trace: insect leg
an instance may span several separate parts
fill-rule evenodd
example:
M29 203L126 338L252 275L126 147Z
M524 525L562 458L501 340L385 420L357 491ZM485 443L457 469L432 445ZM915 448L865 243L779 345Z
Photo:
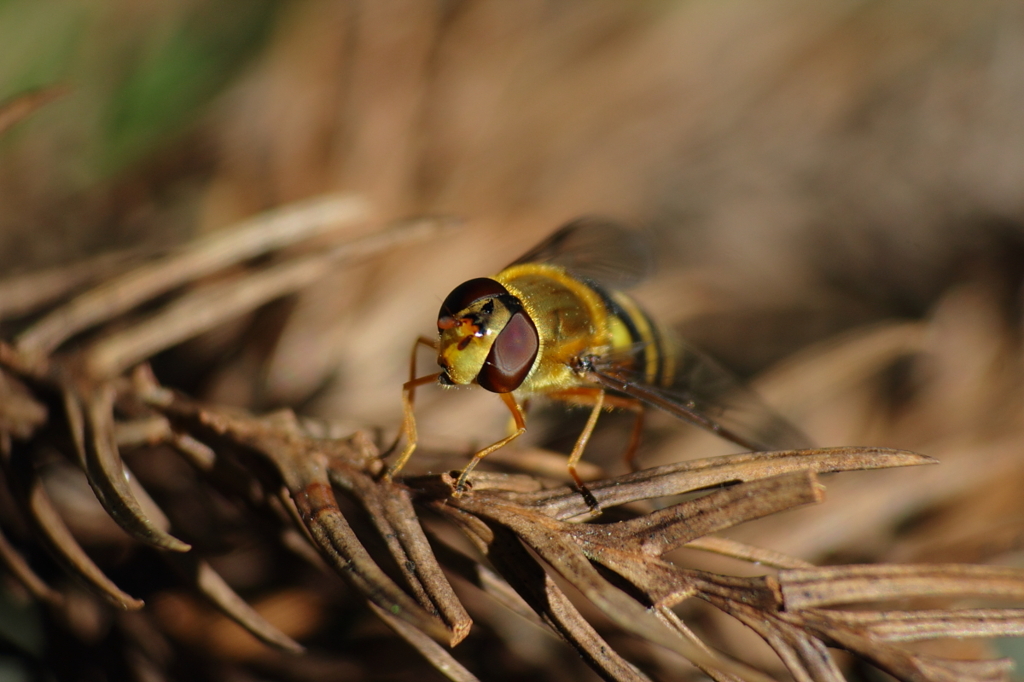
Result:
M461 472L456 482L453 496L458 497L463 494L467 477L483 457L497 450L521 435L526 431L525 417L521 408L511 393L501 393L500 396L510 411L515 422L516 430L511 434L476 453L473 458Z
M624 454L624 461L632 472L640 470L636 461L637 451L641 440L645 419L646 410L644 404L636 399L620 396L608 395L605 400L608 406L631 411L635 413L636 417L628 446Z
M576 471L576 465L580 459L596 425L599 416L605 401L605 391L594 388L592 393L587 394L593 398L593 408L586 424L575 444L568 460L568 470L575 483L588 505L594 510L599 510L599 505Z
M630 397L609 394L598 388L580 387L576 388L564 389L547 394L548 398L572 404L584 406L590 406L594 404L598 393L603 393L604 408L616 408L630 411L636 413L636 418L628 446L624 454L624 460L633 472L639 469L636 465L636 454L641 441L646 408L642 402Z
M415 388L436 381L440 373L433 374L416 378L416 361L417 351L420 345L424 345L436 350L436 341L422 336L417 338L413 346L410 359L410 379L403 386L403 422L394 442L388 452L394 452L404 435L407 440L406 446L397 460L384 474L384 480L390 480L402 469L415 450L418 438L414 412Z

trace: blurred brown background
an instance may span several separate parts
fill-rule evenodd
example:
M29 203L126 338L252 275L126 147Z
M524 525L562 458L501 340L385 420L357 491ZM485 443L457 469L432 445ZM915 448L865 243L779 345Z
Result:
M60 85L68 92L0 138L0 276L69 262L107 250L171 245L287 202L329 192L354 192L370 201L379 223L423 215L457 216L463 229L344 272L259 317L206 336L158 363L162 378L211 400L263 410L284 405L355 426L395 429L411 340L431 331L438 304L451 287L469 277L490 274L563 222L583 214L605 214L648 229L659 254L659 275L636 294L653 313L758 385L769 400L823 445L868 444L908 448L937 457L944 465L925 470L857 474L829 482L828 504L743 527L737 537L813 560L955 560L1019 564L1024 532L1024 424L1021 353L1021 286L1024 275L1024 4L1008 0L561 1L175 1L0 1L0 100L37 87ZM419 415L425 445L466 448L501 429L505 418L500 402L474 391L424 391ZM656 420L645 463L730 451L708 437Z

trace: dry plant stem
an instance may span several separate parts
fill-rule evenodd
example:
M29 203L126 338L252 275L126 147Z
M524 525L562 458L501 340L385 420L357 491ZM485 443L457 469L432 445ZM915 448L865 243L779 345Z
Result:
M681 655L695 665L724 671L749 682L765 681L771 678L741 663L718 655L708 649L696 645L686 637L682 637L666 628L653 611L648 610L605 580L585 562L586 558L582 551L569 551L572 546L569 541L563 541L554 547L550 547L552 537L535 536L534 541L539 544L532 544L528 538L523 538L536 552L541 542L548 551L540 556L576 587L616 624L644 640L660 645Z
M735 674L746 680L770 680L767 676L742 664L712 655L666 629L654 614L602 577L590 562L583 550L565 530L565 524L538 514L524 514L522 509L502 504L493 499L483 500L478 498L478 504L463 506L473 513L501 524L513 532L555 570L578 589L611 620L626 631L676 652L698 665L713 667Z
M933 458L905 451L886 448L854 447L838 447L796 451L759 452L688 461L654 468L591 484L591 490L602 507L616 506L639 500L673 495L732 482L753 480L796 471L807 470L824 473L909 466L937 463ZM567 519L589 513L589 509L576 492L561 488L513 498L518 501L531 504L548 515L556 518Z
M157 444L163 442L168 442L174 438L169 422L162 416L152 416L128 421L119 421L114 424L115 443L120 448Z
M135 496L145 492L138 487L133 495L117 451L113 413L113 389L108 383L85 388L87 382L76 379L75 362L63 362L47 368L24 358L26 354L5 348L5 360L17 367L30 368L27 373L57 384L63 394L67 417L78 457L100 502L124 529L142 541L167 549L183 551L189 546L165 532L166 521L155 504L148 504L148 515ZM70 314L62 319L59 313L48 319L68 322L62 340L76 331L75 324L98 322L145 298L146 294L159 293L184 281L174 268L183 267L191 277L207 268L295 241L295 214L276 222L278 241L268 241L265 234L246 241L233 237L211 240L206 249L187 249L183 256L166 259L163 266L143 268L83 297L69 305ZM435 232L435 224L413 223L402 228L336 248L326 253L296 261L270 273L271 286L256 287L257 297L242 298L241 305L250 308L321 276L328 265L336 260L376 252L400 241ZM35 502L38 522L51 537L51 545L68 566L76 567L104 596L122 606L134 606L136 602L119 590L91 563L57 517L40 489ZM161 327L161 337L139 355L125 357L125 347L100 345L100 354L117 367L105 366L100 372L110 377L149 354L195 333L195 327L182 318L177 337L167 337L168 328ZM318 209L338 218L338 202L328 201L312 206L314 217ZM222 309L204 320L211 324L221 321L228 312ZM176 309L191 315L196 313L196 301ZM347 213L354 212L351 199L340 203ZM129 340L139 333L139 326L128 333ZM200 297L197 305L201 308L206 300ZM38 329L47 329L45 322Z
M61 394L65 415L76 457L98 499L111 517L128 533L142 542L173 551L188 551L189 545L166 533L168 522L156 504L140 505L139 496L149 499L144 490L136 485L134 491L117 449L113 407L116 390L111 382L91 383L82 379L72 356L60 362L46 363L47 367L33 367L24 372L36 379L54 386ZM8 362L18 369L24 357L16 351L0 343L0 361ZM13 429L14 433L24 432L29 423Z
M894 611L841 611L829 609L818 614L816 609L809 609L805 611L811 619L817 614L821 619L867 630L873 636L888 642L906 642L948 637L1001 637L1024 636L1024 609L964 609L953 612L946 610L928 610L908 612Z
M67 90L64 86L55 86L26 92L0 103L0 136L16 124L30 115L44 105L65 94Z
M661 554L677 547L676 538L684 540L692 533L699 533L702 527L715 531L797 506L820 501L820 489L811 471L795 473L740 485L728 490L712 493L697 500L686 502L664 511L669 513L649 524L635 525L635 521L646 521L645 517L603 526L569 525L564 531L576 540L586 555L617 573L643 591L658 606L671 606L697 593L699 582L694 580L695 573L681 569L659 558ZM649 537L652 529L660 534L664 527L666 537L674 541L651 543ZM687 520L690 513L699 520L693 528ZM707 517L707 522L700 522L701 517Z
M777 578L787 611L839 604L846 604L898 598L947 596L956 598L979 597L1006 600L1024 600L1024 572L1014 568L970 565L874 565L825 567L812 569L780 571Z
M435 540L434 547L436 557L447 569L489 596L501 605L550 635L552 631L530 606L502 577L486 566L481 564L440 540Z
M302 524L325 560L363 595L382 608L408 621L435 639L449 643L460 640L468 626L457 609L447 604L442 611L453 622L450 630L397 586L377 565L359 540L338 508L328 473L337 481L344 479L341 486L356 495L369 490L374 496L383 494L383 489L370 485L371 479L360 467L381 463L344 443L307 438L296 433L294 426L284 423L234 417L212 410L205 410L184 399L172 397L169 402L154 405L175 421L183 421L231 440L268 460L280 474ZM417 567L418 578L426 584L425 592L442 600L455 598L449 586L428 585L431 580L445 580L439 567ZM408 556L404 551L395 560L401 562ZM351 463L347 468L340 463L344 458ZM431 554L420 560L435 561ZM364 506L380 506L379 501ZM353 482L362 476L365 481Z
M296 516L324 557L363 594L381 607L410 621L423 632L447 641L463 638L470 628L467 616L449 588L451 599L458 605L455 610L448 603L440 611L454 623L453 634L446 633L431 619L392 584L361 546L337 508L325 471L326 456L316 453L316 441L296 437L289 422L273 423L267 421L245 420L201 412L190 414L222 434L229 434L295 475L290 484L295 505L287 504L287 509L294 509ZM245 611L230 609L228 614L261 637L279 645L282 636L274 630L268 632L261 622L254 622ZM351 491L380 495L380 491L365 474L350 469L342 485ZM439 568L433 571L422 558L417 564L418 570L429 576L440 576ZM434 581L425 580L426 592L443 595L444 589L438 590ZM308 458L301 467L288 466L288 458ZM401 564L407 556L403 554L395 559ZM360 477L365 479L353 484L352 479ZM403 535L407 538L411 535L407 528ZM179 403L177 407L192 410ZM430 653L427 658L433 659L436 654ZM331 459L338 460L336 451ZM337 478L344 472L335 471ZM331 441L321 441L327 446Z
M524 600L544 624L559 634L604 678L610 680L644 681L649 679L617 654L586 620L544 570L523 547L514 534L502 527L489 525L474 515L442 502L435 501L431 506L462 530L479 551L488 558L514 592Z
M64 599L60 593L49 586L34 572L25 559L10 542L0 527L0 562L36 600L57 608L63 605Z
M851 619L842 611L834 619L830 610L783 610L781 603L774 609L752 604L750 597L752 593L745 591L739 582L731 587L723 585L717 590L702 589L699 596L749 626L770 644L798 680L840 681L844 679L824 645L836 646L853 652L903 680L986 680L992 662L984 662L980 668L971 668L966 662L925 657L887 644L884 638L875 635L856 615ZM941 616L956 618L957 611L944 611Z
M469 634L472 620L448 583L434 557L434 553L424 532L418 521L407 489L388 483L378 483L364 475L350 473L344 477L341 472L331 467L329 474L332 481L340 487L351 490L367 511L379 534L383 538L410 588L420 605L435 615L439 616L452 631L451 645L455 646Z
M845 678L825 645L801 628L779 620L771 609L761 605L752 605L745 602L743 591L735 591L732 595L704 593L701 597L746 625L764 639L773 649L786 667L798 682L844 682Z
M502 527L490 528L478 521L472 526L482 526L482 535L469 530L469 535L481 546L492 563L513 588L525 599L545 623L559 634L578 651L595 671L607 680L630 682L644 682L650 679L618 654L580 613L547 573L522 546L515 535Z
M377 565L358 539L339 509L326 473L326 463L314 454L296 472L299 476L293 481L286 481L302 519L325 559L373 603L408 621L435 639L450 642L454 636L441 623L406 595Z
M876 633L872 625L882 625L891 620L897 624L894 631L910 639L938 636L969 637L981 629L985 636L1019 632L1023 621L1019 610L997 610L999 621L982 625L978 611L940 611L909 613L850 612L803 608L796 600L788 601L786 581L791 576L799 578L799 585L804 587L811 572L821 578L818 591L830 594L815 594L814 603L852 603L901 596L932 596L935 576L950 578L937 593L959 598L975 596L1007 596L1017 592L1024 577L1020 572L1002 568L974 567L899 566L895 567L842 566L812 571L782 571L779 577L764 578L764 586L780 598L776 608L755 607L751 599L757 584L751 581L745 589L741 581L714 579L718 586L706 582L700 585L699 596L744 622L768 641L799 680L843 680L821 643L825 643L847 649L905 680L986 680L991 670L1002 670L1002 664L983 663L979 665L918 655L887 644L889 638L883 629ZM878 577L884 584L873 592L860 593L850 582L868 577L864 569L893 569L899 580L887 583L883 576ZM970 577L959 590L952 583L964 567ZM925 579L915 583L915 576Z
M967 664L911 654L886 643L939 635L964 636L1020 633L1023 625L1016 610L927 612L916 617L829 611L818 606L904 596L943 594L955 598L978 595L1000 598L1024 596L1024 577L1009 569L977 567L851 567L809 568L793 558L769 555L776 565L791 566L776 577L734 578L678 568L659 555L732 525L821 498L814 472L927 463L929 459L899 451L847 448L812 452L742 455L670 466L619 479L629 501L750 479L642 517L595 527L550 517L551 501L579 495L565 489L542 491L526 476L474 475L472 495L451 499L453 480L410 479L422 503L457 523L542 618L566 638L608 679L642 680L647 678L609 648L519 541L524 542L624 630L683 654L718 680L765 679L764 675L716 655L667 617L664 607L690 595L706 600L750 626L773 646L797 680L828 681L843 679L826 645L844 647L907 680L980 679L1004 668L1002 663ZM434 664L459 676L467 673L426 637L455 641L463 636L469 622L435 561L433 551L415 520L404 486L374 482L367 470L379 473L381 465L367 445L304 438L295 419L253 419L201 408L167 392L139 388L179 429L198 434L211 431L273 462L289 490L297 515L324 557L390 618L399 617L424 633L404 636ZM416 604L385 576L362 547L338 509L331 485L346 491L366 509L420 604ZM245 626L258 631L263 625L229 603L237 597L211 573L199 588ZM610 583L592 566L595 562L621 575L645 596L641 603ZM758 550L738 544L704 543L705 548L735 556L759 556ZM481 583L479 571L469 571L471 581ZM263 638L273 641L276 631L263 631ZM448 629L428 614L439 613ZM610 488L614 481L603 481L598 488ZM491 587L505 585L492 576Z
M686 548L708 552L774 568L789 569L815 568L815 565L797 558L782 553L751 546L730 539L717 537L704 537L693 540L686 544Z
M907 666L906 679L914 679L909 673L916 673L919 680L931 682L1005 682L1015 670L1015 662L1010 659L976 660L935 659L925 655L913 656L912 665Z
M655 613L666 626L688 640L695 646L712 654L712 649L695 634L682 620L678 615L669 608L663 606L655 608ZM697 666L703 672L716 682L742 682L741 679L731 674L716 670L712 668L705 668Z
M186 459L189 463L201 472L208 472L212 470L216 460L216 453L208 446L187 434L174 433L169 440L169 444Z
M809 637L805 632L809 631L839 647L852 651L898 678L914 682L975 682L1005 680L1005 675L1012 666L1009 660L981 661L966 661L916 654L901 648L886 646L860 631L828 627L817 630L811 622L798 629L802 637Z
M761 616L763 624L772 623L771 629L766 628L762 635L775 650L790 671L799 671L796 675L797 679L805 678L817 682L842 682L845 678L833 657L823 642L811 636L802 629L777 623ZM749 626L752 619L748 618L743 621Z
M163 530L168 524L162 514L155 521L145 512L128 484L128 479L114 441L114 423L113 414L114 388L108 384L101 384L89 395L79 398L69 388L64 391L64 406L79 462L97 498L111 517L127 532L142 542L173 551L188 551L191 547ZM157 505L149 505L158 513Z
M30 438L35 431L47 421L48 415L46 407L36 400L25 385L0 366L0 434L5 434L24 440Z
M406 621L393 615L375 604L371 602L370 607L388 626L413 647L443 675L454 682L479 682L478 678L471 673L449 653L421 631L411 625Z
M398 245L434 236L441 226L425 220L403 224L312 255L298 257L228 282L204 287L183 296L157 313L124 330L99 339L83 352L84 363L90 376L97 377L115 376L161 351L204 332L273 300L296 292L321 279L342 261L383 252Z
M687 596L699 596L750 626L772 645L797 680L838 682L844 678L825 644L841 645L907 680L952 679L953 673L980 680L982 672L1002 669L1001 664L976 666L918 656L883 645L883 638L867 636L867 623L852 624L819 609L808 611L785 599L790 588L811 587L794 593L811 604L843 602L939 593L959 597L977 595L1018 598L1024 575L1010 569L971 567L965 573L975 581L958 580L959 567L836 567L832 569L783 570L777 578L733 578L681 569L659 559L659 555L704 534L821 498L813 471L797 471L758 480L758 475L778 470L783 453L763 460L760 472L755 471L749 456L729 457L724 465L711 460L690 468L692 477L680 477L674 467L662 468L660 473L674 484L676 495L695 483L706 484L708 471L736 480L738 472L754 480L639 518L597 526L568 523L543 515L544 499L525 507L514 501L531 495L477 490L472 496L436 506L461 524L519 591L523 588L496 560L496 536L511 531L624 629L680 652L679 644L651 630L633 611L643 608L595 574L589 562L593 560L620 574L662 608ZM842 452L817 452L809 461L831 471L837 465L833 458L839 454L867 467L928 462L905 452L852 450ZM743 679L759 678L760 674L714 656L673 627L690 646L681 652L720 680L733 675ZM914 620L914 632L971 635L979 630L980 616L946 611L947 620L926 617ZM986 628L994 634L1017 632L1021 626L1017 612L1002 610L1000 625ZM604 651L585 638L569 640L586 649L604 675L612 664L593 651ZM545 613L542 600L539 613L565 634L576 632L572 615L560 622ZM864 576L883 579L873 590L855 582ZM664 495L665 487L648 478L645 489ZM485 527L465 513L490 521ZM778 563L792 563L785 556Z
M618 541L626 548L651 556L659 556L700 537L714 533L753 519L759 518L797 506L820 502L824 496L814 471L798 471L740 484L726 489L711 492L695 500L688 501L630 520L604 526L579 525L571 530L579 536L600 536L603 542Z
M65 567L69 574L79 577L100 596L115 606L127 610L140 609L144 602L132 597L118 588L94 563L76 541L59 515L37 476L26 451L16 447L5 463L4 468L22 512L36 530L36 535L58 563Z
M236 263L304 240L323 233L366 220L369 211L363 201L355 197L345 195L321 197L276 209L247 220L234 227L219 231L194 241L175 254L122 275L80 296L49 314L18 337L16 345L19 350L31 354L45 355L51 352L72 336L98 323L128 311L144 301Z
M209 564L190 555L166 554L165 558L187 579L198 592L204 596L222 613L243 627L263 642L280 649L294 653L300 653L305 650L299 643L290 638L269 622L240 597Z
M0 321L33 313L46 304L63 298L91 283L101 279L115 277L137 262L143 254L136 250L126 250L103 254L79 263L25 274L8 278L0 282Z

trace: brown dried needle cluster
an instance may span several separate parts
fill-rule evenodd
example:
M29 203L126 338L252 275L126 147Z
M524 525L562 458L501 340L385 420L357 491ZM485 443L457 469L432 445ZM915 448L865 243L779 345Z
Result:
M604 680L642 680L696 668L714 680L766 680L772 677L710 647L684 621L680 605L698 600L721 610L761 636L796 680L843 680L843 649L902 680L993 680L1008 674L1005 660L962 661L914 652L906 643L944 637L992 637L1024 633L1024 610L973 607L979 599L1002 602L1024 599L1024 573L1010 568L963 565L858 565L818 567L782 554L714 536L723 529L823 499L818 474L933 463L928 457L891 449L854 447L733 455L666 465L590 484L605 514L595 519L578 492L523 474L479 473L471 478L472 493L455 500L447 474L381 482L382 460L371 438L359 431L340 439L287 411L261 417L201 403L159 385L145 363L155 355L302 288L343 263L392 249L437 232L434 222L410 223L350 236L354 226L370 224L363 204L353 197L327 197L278 210L158 257L107 259L0 283L0 320L27 319L0 347L0 443L5 481L0 554L7 573L72 632L83 600L103 599L117 613L144 610L144 603L107 574L103 561L123 577L145 569L139 556L160 557L184 585L268 645L292 653L303 651L286 622L248 604L212 566L209 548L193 547L179 502L214 493L231 502L239 524L260 528L262 540L323 572L338 573L380 619L446 678L470 681L489 670L448 650L469 636L475 609L500 648L503 621L521 617L557 631ZM48 464L58 460L82 470L102 508L138 545L156 549L125 561L80 544L75 524L45 483ZM178 677L186 656L167 653L174 620L166 617L144 628L122 626L124 665L135 679ZM192 467L194 487L160 505L128 464L144 468L170 448ZM740 577L687 568L664 557L682 546L740 559L765 568L765 575ZM240 658L281 679L320 679L300 662L330 648L315 640L308 657ZM54 563L89 588L83 595L50 568Z

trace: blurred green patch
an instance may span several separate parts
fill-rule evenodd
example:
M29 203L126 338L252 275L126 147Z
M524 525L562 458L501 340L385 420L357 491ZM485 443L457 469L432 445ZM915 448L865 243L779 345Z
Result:
M116 174L159 146L169 144L201 116L205 107L258 53L270 33L280 1L274 0L216 0L205 2L139 3L122 0L91 2L85 0L0 0L0 100L27 90L60 83L69 87L71 93L57 114L48 114L40 125L55 126L63 139L73 139L86 175L95 178Z
M265 0L247 0L247 2L211 3L200 7L198 12L182 17L172 26L167 27L161 40L139 44L133 59L126 60L105 119L103 133L107 142L101 164L104 169L114 170L124 166L157 143L191 123L204 104L222 89L264 42L270 28L276 3Z
M0 101L22 92L47 86L64 78L80 49L88 14L84 6L69 2L34 2L30 0L0 0L0 43L3 47L0 62Z

